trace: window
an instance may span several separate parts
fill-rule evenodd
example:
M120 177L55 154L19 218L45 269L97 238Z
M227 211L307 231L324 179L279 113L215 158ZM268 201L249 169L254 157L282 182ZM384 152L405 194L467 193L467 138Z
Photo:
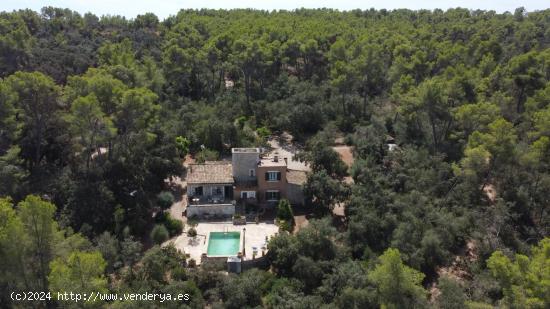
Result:
M203 187L201 186L197 187L194 190L194 195L198 196L202 196L203 194Z
M223 189L222 187L218 186L212 188L212 195L222 195Z
M250 198L255 198L256 194L255 193L257 192L253 191L242 191L241 194L241 198L245 198L243 199Z
M255 170L254 169L250 169L249 171L249 175L250 177L254 177L255 175Z
M280 199L280 193L279 191L271 190L270 191L266 191L266 200L269 201L276 201Z
M277 181L281 180L281 172L275 171L267 171L265 175L265 180L268 181Z

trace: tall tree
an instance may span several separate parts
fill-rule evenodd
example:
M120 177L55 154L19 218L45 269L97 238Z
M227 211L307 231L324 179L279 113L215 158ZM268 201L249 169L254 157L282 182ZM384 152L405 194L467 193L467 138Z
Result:
M108 292L108 284L104 274L106 263L99 251L89 252L74 251L69 255L67 259L57 258L51 262L49 266L51 270L48 276L49 289L56 297L58 293L62 294L68 291L72 291L88 295L92 295L96 293L104 293ZM102 304L101 300L85 301L80 303L58 299L59 303L69 308L100 308Z
M89 169L90 161L97 150L97 155L102 155L101 147L105 146L105 142L115 135L115 129L110 118L105 115L102 111L99 103L94 94L84 97L80 97L74 101L71 107L70 124L72 130L76 135L82 148L84 159L86 163L86 168Z
M8 149L18 135L20 127L16 119L15 96L13 92L3 80L0 80L0 154L1 154Z
M426 292L420 285L425 275L403 264L400 255L399 250L391 248L385 251L383 255L379 257L379 262L373 271L369 273L368 277L371 282L376 286L379 303L382 306L388 308L415 308L424 304Z
M351 62L351 56L346 45L346 41L341 39L335 42L331 47L329 58L332 65L330 73L331 77L331 83L338 91L341 96L342 112L345 116L351 116L351 112L348 105L348 98L356 84L357 78L357 71Z
M513 82L513 93L516 98L516 113L521 114L524 110L524 104L528 96L532 95L536 89L541 88L544 84L545 72L541 71L540 69L543 65L540 60L539 55L535 52L530 52L513 58L510 61L508 68L510 76Z
M23 111L22 119L24 123L24 134L20 143L23 157L29 161L30 169L32 170L40 166L45 154L46 139L48 138L48 129L52 128L59 119L60 102L59 101L60 88L54 83L52 79L41 73L36 72L32 73L22 72L17 72L6 79L6 82L13 92L17 103L17 107Z
M516 146L517 136L512 124L501 118L500 118L489 124L486 134L478 131L470 135L468 144L465 150L465 156L461 162L465 174L470 175L477 175L476 181L481 187L482 191L490 179L496 173L511 172L505 168L516 160L517 154Z
M354 64L358 73L358 87L363 99L363 110L362 108L363 117L367 117L367 110L368 102L375 97L380 95L384 90L386 86L385 65L385 61L383 57L380 48L373 44L366 44L360 48L359 55L355 57Z
M3 262L0 266L0 292L0 304L10 304L10 298L7 291L19 291L30 288L32 280L23 267L24 265L23 258L22 241L25 236L25 230L23 224L13 208L11 199L4 198L0 200L0 258Z
M536 246L532 248L532 256L528 257L517 253L513 262L500 251L495 251L487 261L488 268L490 269L491 273L497 280L504 293L504 297L503 301L506 306L517 308L542 308L550 304L550 296L548 292L550 289L550 239L545 238Z
M35 41L32 36L23 18L17 14L10 14L6 12L2 12L0 15L0 77L5 77L22 68L27 62L31 47L33 46Z
M48 282L47 277L49 273L49 264L54 255L53 249L57 238L58 227L53 218L56 206L39 198L39 197L30 195L18 204L18 212L26 232L28 236L26 238L29 244L24 246L25 254L27 258L24 265L19 266L27 268L32 277L30 277L29 284L34 287L36 291L48 291Z
M267 60L267 56L263 46L261 46L258 40L236 40L233 45L234 53L232 59L230 60L237 69L239 73L239 75L242 74L246 99L245 111L252 116L253 112L251 105L251 99L253 88L254 79L260 79L262 76L262 65Z
M431 146L433 152L442 150L442 143L447 140L451 128L452 122L451 108L453 107L454 101L450 100L446 92L446 87L445 83L439 80L430 79L424 82L420 85L415 92L414 96L401 107L402 112L415 127L418 130L422 132L426 135L426 143Z

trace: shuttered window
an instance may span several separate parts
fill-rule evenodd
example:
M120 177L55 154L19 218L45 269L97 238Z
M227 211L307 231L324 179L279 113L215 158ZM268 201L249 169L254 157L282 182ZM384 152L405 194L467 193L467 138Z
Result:
M280 192L278 191L266 191L266 200L269 201L276 201L280 199Z
M256 196L256 192L254 191L242 191L241 194L241 198L255 198Z
M265 180L268 181L277 181L281 180L281 172L275 171L269 171L265 173Z

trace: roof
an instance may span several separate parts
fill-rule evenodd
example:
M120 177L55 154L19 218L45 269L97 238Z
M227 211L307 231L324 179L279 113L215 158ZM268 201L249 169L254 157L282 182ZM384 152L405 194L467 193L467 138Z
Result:
M287 165L287 161L288 159L279 155L278 151L275 151L271 156L267 157L268 156L260 158L259 166L274 167L278 167L276 166L282 167Z
M283 167L287 165L283 158L278 158L277 162L276 160L275 162L273 158L262 158L261 160L260 158L259 166L262 167Z
M223 183L233 183L234 181L232 174L232 166L230 162L220 161L208 161L203 164L190 164L188 168L187 183L201 184L202 183L204 184L208 183L212 184Z
M305 171L295 170L287 170L286 176L287 178L287 182L290 183L299 185L303 185L306 181L307 180L307 176Z

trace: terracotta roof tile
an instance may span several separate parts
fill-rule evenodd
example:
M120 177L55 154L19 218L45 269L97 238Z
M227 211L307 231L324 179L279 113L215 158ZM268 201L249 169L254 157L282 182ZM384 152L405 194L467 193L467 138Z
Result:
M296 170L292 170L288 169L286 175L288 184L289 183L301 185L302 185L306 182L307 178L307 175L305 171Z
M220 161L210 161L203 164L190 164L187 171L187 183L193 183L197 184L204 183L209 183L213 184L218 183L233 183L234 181L232 174L232 166L230 162Z

